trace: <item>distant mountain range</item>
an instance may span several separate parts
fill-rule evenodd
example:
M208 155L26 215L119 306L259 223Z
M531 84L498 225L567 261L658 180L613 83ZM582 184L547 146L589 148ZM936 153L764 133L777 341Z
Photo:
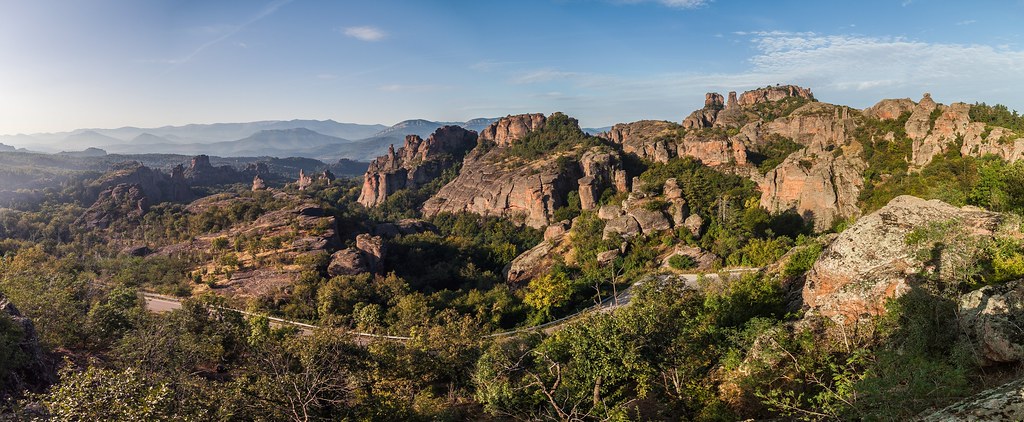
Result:
M8 135L0 136L0 141L35 150L49 152L83 150L90 148L99 148L114 154L131 154L156 153L194 155L205 154L225 157L242 156L304 157L332 161L343 159L367 161L385 153L390 144L402 144L406 135L416 135L425 138L443 125L456 125L479 131L498 119L494 118L478 118L463 122L438 122L419 119L402 121L392 126L342 123L331 120L298 120L237 123L195 124L154 128L81 129L70 132ZM0 151L8 145L0 144Z

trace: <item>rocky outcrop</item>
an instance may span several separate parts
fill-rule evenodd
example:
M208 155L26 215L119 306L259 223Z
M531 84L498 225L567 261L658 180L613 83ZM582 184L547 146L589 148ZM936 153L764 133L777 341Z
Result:
M232 167L227 165L219 166L213 166L210 161L210 157L206 155L199 155L192 158L189 167L183 171L184 179L192 186L211 186L241 183L247 183L252 180L254 176L259 175L266 177L269 173L269 170L265 163L255 163L246 169L246 171L239 171Z
M802 294L804 304L812 312L842 322L848 322L883 313L886 299L900 296L911 288L908 278L923 267L906 240L907 235L915 229L925 227L930 223L955 220L972 236L992 236L1002 219L1000 215L971 208L958 208L936 200L928 201L910 196L899 196L879 210L860 219L828 245L807 275Z
M333 277L354 275L369 272L369 268L363 254L358 250L354 248L348 248L335 252L332 256L327 270L329 275Z
M811 101L815 101L810 89L800 87L793 85L784 85L757 89L745 92L737 98L735 92L729 92L729 103L725 104L721 95L717 93L707 93L704 108L695 111L683 120L682 125L684 129L697 129L717 127L740 127L750 119L750 115L743 110L759 104L775 102L790 98L800 98Z
M1024 325L1024 280L1018 280L1001 285L986 286L963 296L960 302L960 324L972 339L972 344L977 345L983 364L998 364L1024 362L1024 333L1021 329Z
M264 190L267 188L265 181L258 175L254 176L251 190L255 192L255 191Z
M886 99L879 102L873 106L864 110L863 113L866 117L882 120L895 120L899 118L904 114L913 112L917 104L907 97L903 99Z
M504 147L522 138L529 133L541 129L546 121L546 117L542 114L534 114L509 115L491 124L480 133L480 140L494 143L500 147Z
M770 86L745 92L738 98L738 106L751 106L756 104L779 101L788 98L793 97L802 98L807 100L814 101L814 97L810 89L792 85L783 85L779 86Z
M602 136L611 141L622 146L623 151L646 160L663 163L678 157L692 157L709 166L716 166L726 164L745 165L747 161L747 153L745 145L738 139L731 139L723 133L686 133L681 135L682 126L669 122L648 120L616 125Z
M721 94L715 93L706 93L705 104L703 108L695 111L683 120L682 125L685 129L691 129L708 128L713 126L720 111L725 108L724 100Z
M720 258L714 254L703 250L697 247L684 245L677 245L673 251L662 262L662 267L671 268L670 261L672 257L678 255L687 256L693 259L695 267L685 271L694 271L705 272L713 270L720 261Z
M401 189L414 189L432 181L438 177L447 169L458 163L477 142L477 134L457 126L445 126L438 129L425 140L416 135L410 135L405 138L405 144L396 151L391 145L387 155L379 157L372 162L366 172L359 202L365 206L372 207L381 204L388 196ZM505 132L517 132L523 128L517 126L511 127L505 126ZM502 133L503 140L509 134Z
M923 422L959 422L970 421L1003 422L1020 421L1024 412L1024 378L982 392L940 410L919 416L916 420Z
M13 341L14 350L6 350L4 355L18 358L19 363L8 368L11 372L5 373L0 373L0 400L5 400L25 391L38 392L56 380L52 370L40 345L38 336L33 323L30 319L22 315L12 302L7 299L4 295L0 294L0 337Z
M139 221L149 208L150 202L141 186L137 184L120 184L102 191L98 198L76 221L76 225L96 229L105 229L111 226L115 221L128 220Z
M337 251L331 257L327 270L330 276L342 276L355 275L363 273L380 273L383 269L383 263L386 256L386 246L382 237L364 233L357 236L355 246Z
M860 212L857 203L858 197L863 186L863 171L867 165L855 153L835 155L818 144L797 152L790 156L779 165L757 181L761 192L761 206L773 212L794 210L819 231L829 229L838 218L856 216Z
M196 257L199 263L192 271L193 276L201 276L205 282L213 286L218 294L240 299L255 298L273 299L290 295L293 286L302 273L311 269L300 262L337 250L343 246L334 217L316 203L283 191L270 191L276 204L290 204L283 208L271 210L250 221L242 221L220 231L199 236L191 240L158 248L153 255L159 256ZM234 239L260 239L264 241L262 247L234 253L240 263L237 267L225 269L220 263L219 256L212 260L204 261L213 249L214 240L219 238ZM236 205L240 202L251 202L261 200L254 196L241 196L234 194L219 194L197 200L189 204L185 210L189 214L198 215L213 209L225 209Z
M180 171L173 171L171 176L143 165L137 162L126 162L113 165L109 171L88 185L87 191L92 198L98 198L101 193L119 185L135 185L147 199L150 204L154 204L162 202L185 202L193 200L195 197L189 188Z
M542 275L548 270L553 262L552 252L555 247L554 242L546 240L516 257L513 261L504 268L503 272L506 280L510 283L517 284L525 282Z
M548 225L555 210L568 204L568 193L580 188L580 179L588 176L592 178L584 181L589 192L588 200L595 202L601 190L615 183L616 173L620 170L618 158L610 148L598 146L583 152L579 146L565 145L555 151L530 159L509 155L507 147L519 139L511 139L514 134L523 136L531 130L541 129L534 124L541 121L536 115L522 115L503 118L491 125L482 138L495 140L496 146L476 148L467 155L457 178L439 190L437 194L425 202L422 209L424 217L431 217L443 212L470 212L487 216L503 216L540 230ZM559 114L558 121L568 120L582 136L575 120ZM553 115L545 121L550 121L557 116Z
M295 183L297 190L302 191L308 189L313 183L313 179L311 176L305 175L303 170L300 168L298 177Z

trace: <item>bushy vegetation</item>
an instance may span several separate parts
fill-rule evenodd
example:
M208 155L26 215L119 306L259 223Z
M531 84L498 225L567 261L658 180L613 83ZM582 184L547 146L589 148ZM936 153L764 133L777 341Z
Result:
M765 174L778 166L790 155L804 147L788 138L773 134L767 138L766 143L748 151L748 159L753 164L757 166L761 174Z
M984 103L976 103L969 109L969 116L972 122L982 122L992 126L1004 127L1020 134L1024 134L1024 115L1019 114L1016 110L1010 111L1007 106L999 104L993 105L988 105Z

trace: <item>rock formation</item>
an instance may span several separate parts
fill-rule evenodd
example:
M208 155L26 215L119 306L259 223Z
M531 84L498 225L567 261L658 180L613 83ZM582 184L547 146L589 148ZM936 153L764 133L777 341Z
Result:
M255 192L255 191L264 190L267 188L265 181L259 175L255 175L253 179L253 182L251 190Z
M588 151L579 151L579 147L568 145L563 149L528 160L508 155L508 147L532 131L543 129L543 123L555 117L545 119L535 114L504 117L484 130L481 139L494 142L494 148L476 148L467 155L458 177L444 187L423 205L423 216L430 217L442 212L471 212L488 216L504 216L538 229L548 226L555 209L567 205L568 192L579 189L580 179L589 176L594 179L585 181L591 199L598 197L601 187L614 185L615 173L620 170L617 157L607 147L595 147ZM582 134L573 118L570 123ZM581 152L581 159L576 159L576 152ZM559 119L569 119L560 114Z
M1020 421L1024 410L1024 379L1019 379L994 388L989 389L937 411L920 416L914 419L923 422L955 422L972 421L1003 422Z
M495 122L490 125L480 133L480 140L494 142L497 146L502 147L507 146L531 132L538 130L543 127L546 121L546 117L542 114L534 114L510 115Z
M298 177L295 183L298 190L301 191L308 189L313 183L312 177L304 174L304 170L300 169Z
M1024 361L1024 338L1020 329L1024 326L1024 280L1017 280L1001 285L987 286L964 295L960 302L960 324L979 348L979 354L984 364L1004 364Z
M148 211L150 203L140 184L119 184L102 191L97 200L76 220L76 225L97 229L104 229L110 227L115 221L124 220L133 220L138 221Z
M254 176L259 175L265 176L270 173L265 163L258 163L247 167L246 171L241 172L232 167L227 165L214 167L211 163L208 155L199 155L192 158L189 167L183 171L184 179L192 186L210 186L240 183L248 183Z
M193 200L195 197L189 188L180 171L174 170L170 176L157 170L152 169L136 162L125 162L113 165L107 173L90 183L87 189L91 198L98 198L101 193L119 185L136 185L140 191L147 199L150 204L165 202L185 202Z
M771 86L744 92L739 98L738 105L743 106L750 106L762 103L779 101L791 97L803 98L807 100L814 101L814 97L810 89L792 85L784 85L780 86Z
M316 203L283 191L271 191L276 202L292 205L264 213L254 220L240 222L218 232L202 235L188 241L157 248L153 255L162 256L183 256L202 255L210 253L214 239L221 238L234 239L238 238L263 239L269 242L261 251L236 254L240 263L239 267L229 272L216 272L209 262L193 270L195 274L204 274L208 282L215 283L218 294L236 298L272 298L290 294L290 290L303 271L309 270L308 266L296 265L297 261L334 251L343 246L334 217ZM194 201L185 208L186 213L198 215L216 208L228 208L240 202L250 202L260 200L252 196L240 196L236 194L218 194Z
M807 275L802 294L804 304L814 313L841 321L849 322L883 313L886 299L902 295L911 288L908 278L923 266L906 242L907 235L915 229L925 227L932 222L942 222L954 219L972 236L992 236L1002 219L998 214L967 207L958 208L936 200L927 201L911 196L899 196L879 210L860 219L828 245Z
M381 204L388 196L401 189L414 189L432 181L461 160L467 152L477 144L477 134L457 126L445 126L438 129L425 140L416 135L410 135L405 138L405 144L396 151L391 145L387 155L379 157L372 162L366 172L359 202L365 206L372 207ZM505 127L506 131L520 129Z
M17 350L7 350L8 356L19 356L21 363L11 368L11 373L0 373L0 400L6 400L25 390L37 392L54 382L55 376L40 346L39 339L33 323L29 318L23 316L15 306L4 296L0 293L0 335L16 341L13 345Z

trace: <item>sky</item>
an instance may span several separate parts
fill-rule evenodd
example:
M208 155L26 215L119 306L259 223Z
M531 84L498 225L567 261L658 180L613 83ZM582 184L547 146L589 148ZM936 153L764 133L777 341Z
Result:
M521 113L562 111L579 119L583 127L598 127L643 119L680 120L703 104L704 92L740 91L780 83L811 87L818 100L864 108L883 98L918 98L927 91L940 103L983 101L1024 111L1024 0L987 1L871 0L845 1L631 0L335 0L213 1L203 0L0 0L0 134L54 132L81 128L152 127L198 123L328 118L343 122L392 124L413 117L446 122Z

